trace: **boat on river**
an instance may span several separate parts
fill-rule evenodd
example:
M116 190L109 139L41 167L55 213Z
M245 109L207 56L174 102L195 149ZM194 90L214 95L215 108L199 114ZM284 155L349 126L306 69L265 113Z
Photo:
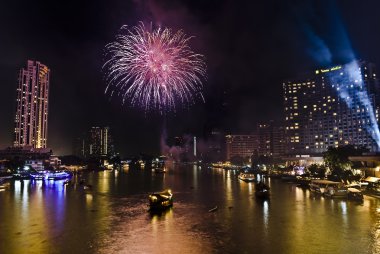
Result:
M44 180L46 177L46 173L42 172L35 171L37 172L30 173L31 178L35 180Z
M318 194L325 195L323 196L334 198L347 198L348 190L347 192L347 187L345 187L343 183L326 180L311 180L309 187L311 192Z
M270 187L261 181L255 185L255 196L258 198L266 199L269 198L270 194Z
M51 171L46 173L46 179L51 180L61 180L68 179L72 177L72 174L68 172L64 171Z
M247 182L253 182L255 179L255 175L250 173L240 173L238 177L241 180Z
M155 173L165 173L166 171L166 167L156 167L151 170Z
M361 191L356 188L348 188L347 191L348 189L348 194L347 196L349 200L359 201L363 201L363 195Z
M173 206L173 195L170 189L164 191L155 193L149 195L149 206L151 211L158 210L163 210L169 208Z

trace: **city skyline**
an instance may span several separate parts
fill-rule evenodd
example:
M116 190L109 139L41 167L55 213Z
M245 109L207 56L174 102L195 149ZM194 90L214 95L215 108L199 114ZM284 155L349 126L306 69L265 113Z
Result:
M282 83L290 77L294 77L301 73L326 67L326 62L315 60L316 53L322 54L320 44L328 45L333 64L347 64L342 41L350 38L357 57L379 65L379 50L377 46L380 39L374 32L379 24L377 14L369 15L379 7L377 2L356 6L355 1L338 1L324 5L311 1L300 4L291 5L292 1L287 2L273 1L258 4L248 3L235 4L231 1L211 2L200 1L182 2L167 1L168 5L145 1L117 2L111 5L96 1L90 4L80 4L74 10L68 2L58 10L51 4L42 2L32 4L6 3L1 11L1 28L10 35L1 42L0 80L3 88L0 99L0 147L10 146L13 141L12 135L18 71L28 59L37 60L47 65L52 71L49 118L49 145L59 154L70 154L72 140L91 126L109 126L114 132L116 147L125 155L142 152L155 153L159 151L160 141L164 126L171 137L186 133L201 136L205 130L216 127L232 132L246 133L254 130L257 122L282 119ZM105 86L101 71L104 46L111 41L122 24L135 25L141 19L177 29L181 28L195 37L192 44L196 50L205 55L208 68L208 79L205 85L205 103L199 103L190 109L177 112L164 118L158 115L146 115L137 110L124 106L118 101L110 101L104 94ZM47 23L41 31L29 30L24 26L27 21L37 27ZM348 33L343 36L337 32L338 23L343 23ZM67 23L61 22L68 12L72 18ZM17 21L11 14L17 11L21 18ZM31 14L30 9L35 10L36 14ZM98 9L100 16L93 11Z

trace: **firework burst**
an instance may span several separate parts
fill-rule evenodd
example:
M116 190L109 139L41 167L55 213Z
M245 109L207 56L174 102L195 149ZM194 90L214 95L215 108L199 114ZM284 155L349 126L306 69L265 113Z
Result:
M177 104L188 105L194 102L197 96L203 100L202 89L202 84L201 80L205 75L206 66L202 55L194 53L188 45L188 41L193 37L187 37L181 30L173 33L171 29L159 27L155 29L151 28L147 29L142 22L139 25L131 28L124 26L120 29L120 33L116 36L116 40L106 46L106 55L108 58L103 67L105 71L107 85L106 92L112 96L115 93L122 97L123 103L127 102L134 106L142 107L145 111L152 110L159 110L161 113L167 111L175 110Z

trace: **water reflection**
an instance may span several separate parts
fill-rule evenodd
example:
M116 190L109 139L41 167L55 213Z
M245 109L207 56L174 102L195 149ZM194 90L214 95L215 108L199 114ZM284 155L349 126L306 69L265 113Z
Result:
M263 216L264 220L262 221L264 221L265 231L266 232L268 231L268 227L269 213L269 201L265 200L263 202Z
M235 171L203 169L192 166L171 168L167 174L155 174L146 170L92 173L84 174L87 183L93 186L90 190L86 190L78 183L81 178L76 175L68 186L59 181L12 181L9 189L0 193L0 217L5 219L0 220L0 253L171 253L176 252L195 253L251 253L253 250L258 253L380 253L380 202L376 198L365 197L363 204L342 200L326 199L312 194L307 190L273 179L256 177L272 187L270 200L257 200L254 194L255 183L247 183L238 179ZM175 202L174 207L160 214L147 213L147 194L153 191L161 190L166 187L172 187ZM207 211L218 204L218 210L213 213Z

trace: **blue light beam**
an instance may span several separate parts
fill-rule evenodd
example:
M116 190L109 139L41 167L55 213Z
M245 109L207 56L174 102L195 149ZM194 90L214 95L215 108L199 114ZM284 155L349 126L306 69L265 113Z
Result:
M376 143L378 148L380 148L380 133L378 123L375 115L373 103L371 99L368 94L368 90L367 85L363 80L362 71L357 61L355 60L343 66L341 71L330 72L328 76L329 76L331 84L336 90L340 98L342 98L350 109L354 112L359 113L365 113L368 117L367 121L362 121L361 124L372 137Z

